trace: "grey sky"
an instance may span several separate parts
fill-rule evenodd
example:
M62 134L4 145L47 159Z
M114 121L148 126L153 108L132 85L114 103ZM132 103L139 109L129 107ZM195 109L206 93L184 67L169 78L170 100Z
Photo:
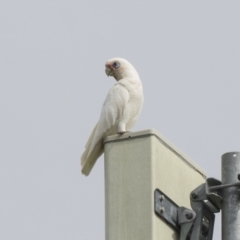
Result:
M99 160L88 178L80 174L79 159L89 135L98 119L103 101L109 89L114 83L114 79L106 76L104 70L105 61L113 57L122 57L128 59L138 71L143 82L145 98L143 111L133 131L155 128L206 171L209 177L220 178L220 156L227 151L240 150L239 138L240 134L239 90L240 84L240 1L139 1L135 0L109 1L7 1L1 0L0 5L0 103L1 109L0 142L1 147L0 158L0 213L1 236L5 239L87 240L104 239L104 190L103 157ZM214 240L220 240L220 226L217 220Z

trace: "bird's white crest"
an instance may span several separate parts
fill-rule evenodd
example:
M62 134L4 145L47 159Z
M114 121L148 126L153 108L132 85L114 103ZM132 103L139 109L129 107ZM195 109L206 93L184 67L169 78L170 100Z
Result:
M112 135L117 133L121 134L131 129L135 123L141 111L143 102L143 95L142 84L138 74L134 67L126 60L121 58L114 58L107 61L105 65L106 67L105 71L108 76L112 76L118 81L109 91L103 105L98 123L93 130L85 147L85 150L81 157L82 174L88 176L96 161L103 153L103 139L107 136Z

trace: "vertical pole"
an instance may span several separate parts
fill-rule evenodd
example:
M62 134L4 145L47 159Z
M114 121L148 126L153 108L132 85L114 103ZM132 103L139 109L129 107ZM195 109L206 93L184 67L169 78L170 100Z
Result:
M237 187L230 187L228 188L223 188L222 191L223 200L222 205L222 240L240 240L240 192ZM229 152L222 155L222 183L225 184L235 183L239 181L238 178L238 174L240 174L240 152Z

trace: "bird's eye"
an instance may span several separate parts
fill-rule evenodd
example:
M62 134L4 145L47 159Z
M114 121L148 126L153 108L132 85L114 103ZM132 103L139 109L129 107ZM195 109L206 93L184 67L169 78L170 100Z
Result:
M120 67L120 63L118 62L114 62L113 65L114 68L117 69Z

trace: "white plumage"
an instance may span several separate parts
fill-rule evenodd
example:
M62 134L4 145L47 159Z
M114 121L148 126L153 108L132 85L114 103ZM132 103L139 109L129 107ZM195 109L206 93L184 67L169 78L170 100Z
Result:
M112 76L118 81L110 90L107 95L103 105L99 121L93 130L85 147L85 150L81 157L82 173L87 176L90 172L94 165L96 161L101 155L103 152L103 139L107 136L112 135L116 133L121 134L131 129L135 123L139 115L142 108L143 100L143 95L142 84L138 74L134 67L130 64L127 60L119 58L114 58L107 61L106 65L106 73L108 76Z

